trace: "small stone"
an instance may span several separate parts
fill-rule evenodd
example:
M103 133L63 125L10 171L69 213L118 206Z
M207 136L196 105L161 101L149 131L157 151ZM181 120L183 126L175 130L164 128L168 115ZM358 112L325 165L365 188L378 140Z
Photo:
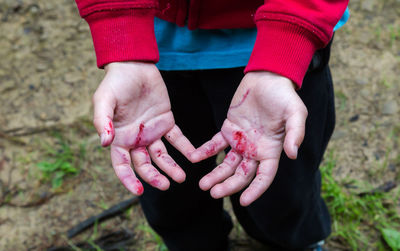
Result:
M40 7L38 5L34 4L32 4L29 9L29 10L32 14L36 14L39 13L40 9Z
M355 82L360 85L364 85L368 84L368 81L365 79L356 79Z
M75 83L79 81L80 80L82 80L82 76L78 73L74 72L70 73L68 73L64 75L64 78L65 82L70 83Z
M349 119L349 122L354 122L358 120L359 118L359 114L357 114L353 116Z
M42 63L37 63L36 66L36 70L40 72L45 71L48 67L46 64Z
M363 33L362 33L357 37L359 42L366 45L367 44L372 40L374 39L371 34L372 33L365 32Z
M372 154L374 154L375 160L379 160L383 158L384 158L384 157L386 153L385 151L381 150L377 150Z
M341 130L335 130L333 133L332 137L331 137L334 141L334 139L338 139L342 138L346 136L346 132L345 132Z
M32 29L29 27L25 27L23 30L24 34L28 34L31 33Z
M382 111L381 111L383 115L392 115L398 112L398 106L396 101L394 100L390 100L383 104Z
M361 5L361 8L364 10L369 11L373 11L375 6L375 0L364 0Z
M360 91L361 96L364 96L362 97L367 98L371 96L371 94L369 90L365 88Z
M13 90L18 86L16 86L14 81L10 80L4 80L6 81L2 81L2 83L0 85L0 93L5 93Z

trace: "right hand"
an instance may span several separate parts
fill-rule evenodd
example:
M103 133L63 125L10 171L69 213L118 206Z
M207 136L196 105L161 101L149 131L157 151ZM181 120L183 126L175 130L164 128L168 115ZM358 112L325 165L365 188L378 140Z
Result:
M103 147L111 145L111 155L112 165L116 174L125 187L134 194L139 195L143 194L143 186L135 174L139 175L144 181L161 190L167 190L170 184L168 179L157 170L151 163L151 158L159 168L175 181L181 184L185 179L185 173L168 154L164 144L161 140L163 136L178 150L187 158L194 149L194 147L175 124L166 87L158 70L154 64L138 62L119 62L106 65L106 75L93 96L94 112L94 125L101 138L101 143ZM131 163L134 165L132 170Z
M191 153L191 162L197 162L216 154L230 145L232 149L227 155L226 159L216 168L201 179L199 184L201 189L210 191L212 197L218 199L244 190L240 198L240 205L245 206L250 205L266 191L273 181L278 168L282 149L290 159L296 159L299 146L303 140L305 133L305 126L307 115L307 109L295 90L296 85L289 79L274 73L258 71L247 73L241 82L234 96L225 121L220 131L213 138Z

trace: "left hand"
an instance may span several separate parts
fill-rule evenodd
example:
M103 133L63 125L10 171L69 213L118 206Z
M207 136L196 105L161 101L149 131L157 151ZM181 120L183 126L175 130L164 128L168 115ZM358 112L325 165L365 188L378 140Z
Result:
M307 109L295 90L295 86L291 80L270 72L251 72L246 74L239 86L233 98L225 121L219 133L192 153L189 158L193 162L197 162L216 154L230 145L232 149L221 164L200 180L200 188L204 190L211 189L210 193L213 198L220 198L231 195L247 187L240 197L240 202L243 207L252 203L264 193L273 181L277 170L281 153L283 148L289 158L296 159L298 149L303 140L305 132L305 123L307 115Z

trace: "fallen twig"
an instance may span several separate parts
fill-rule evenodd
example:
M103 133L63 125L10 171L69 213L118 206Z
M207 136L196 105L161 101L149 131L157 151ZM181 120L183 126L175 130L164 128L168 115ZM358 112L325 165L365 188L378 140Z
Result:
M396 187L398 185L393 181L389 181L387 182L386 182L380 186L369 191L359 193L358 195L361 197L368 195L373 195L377 193L389 192L390 191Z
M15 137L22 136L26 136L34 134L40 133L57 130L61 130L62 128L62 126L58 124L56 124L51 126L45 127L26 127L14 128L6 130L2 132L0 132L0 136L11 138L15 139Z
M56 195L57 194L44 193L40 195L39 198L31 202L29 202L25 204L18 204L11 202L4 202L3 204L8 206L15 207L27 208L32 207L40 206L44 204L50 200L50 199Z
M9 135L1 131L0 132L0 138L2 138L6 140L11 142L12 143L22 146L25 146L26 144L25 142L20 139L19 139L14 136Z
M135 196L135 197L132 198L121 202L104 211L97 215L91 217L79 223L75 226L68 230L67 235L68 238L71 238L77 235L93 225L97 222L99 222L98 223L102 221L120 214L130 207L138 203L139 199L139 198Z
M118 230L120 231L113 232L109 234L104 235L97 239L91 242L89 241L76 244L69 243L68 239L69 246L53 247L46 250L48 251L67 251L79 249L80 250L96 250L100 249L105 251L116 250L125 250L133 239L135 235L131 232L127 230Z

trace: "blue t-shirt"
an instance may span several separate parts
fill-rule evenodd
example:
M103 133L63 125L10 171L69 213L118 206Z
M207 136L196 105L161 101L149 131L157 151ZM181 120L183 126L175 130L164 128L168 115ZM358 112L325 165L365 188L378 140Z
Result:
M160 59L156 66L161 70L192 70L213 69L241 67L247 65L249 59L254 45L257 33L256 28L246 29L220 29L206 30L202 29L190 30L185 27L180 27L175 24L156 18L155 19L155 33L160 55ZM346 23L349 17L349 11L347 8L344 14L334 29L335 31Z

